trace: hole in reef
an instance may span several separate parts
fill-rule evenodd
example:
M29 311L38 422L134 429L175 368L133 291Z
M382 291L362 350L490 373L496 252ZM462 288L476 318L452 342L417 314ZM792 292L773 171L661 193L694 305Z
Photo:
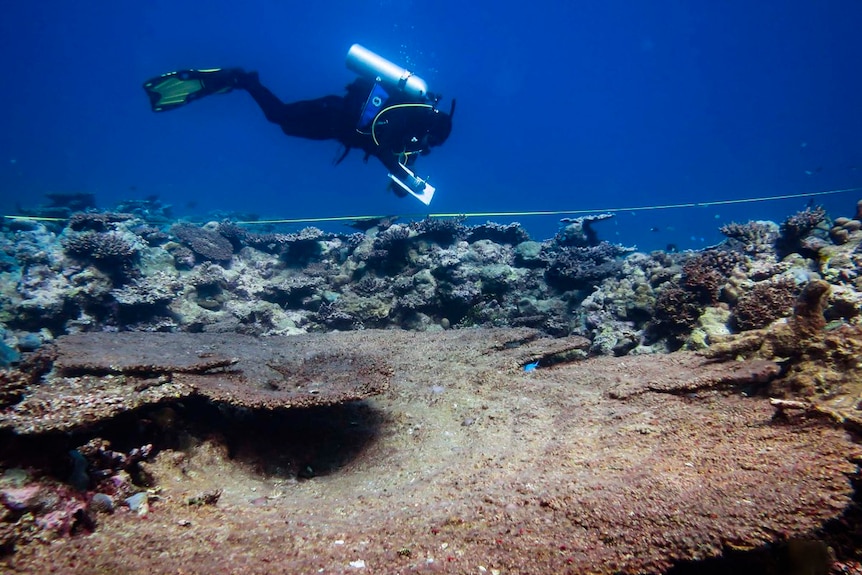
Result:
M187 398L181 402L160 404L125 413L111 420L77 432L24 436L8 432L0 433L0 468L18 467L29 468L62 481L68 481L74 467L68 453L96 437L109 441L112 450L125 453L147 444L153 444L153 456L164 449L183 450L193 449L205 440L224 444L230 458L253 472L268 476L303 479L335 473L359 457L378 437L385 415L365 401L348 402L343 404L267 411L238 408L200 398Z
M336 405L286 409L269 411L241 409L212 404L200 410L202 417L196 424L203 424L201 431L216 429L223 438L231 458L266 476L308 478L334 473L359 457L379 435L384 415L364 400Z

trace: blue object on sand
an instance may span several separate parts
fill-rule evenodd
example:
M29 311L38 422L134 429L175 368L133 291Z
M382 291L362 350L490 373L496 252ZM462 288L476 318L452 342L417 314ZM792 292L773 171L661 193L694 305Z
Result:
M8 367L11 365L20 361L20 354L14 349L10 347L1 341L0 342L0 367Z
M529 372L534 370L538 368L539 364L539 361L538 361L524 365L523 369L525 372Z

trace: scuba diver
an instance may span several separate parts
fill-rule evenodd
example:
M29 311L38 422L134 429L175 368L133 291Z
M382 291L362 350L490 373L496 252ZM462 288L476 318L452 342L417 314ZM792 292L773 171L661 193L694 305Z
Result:
M175 109L208 95L243 89L251 95L269 121L279 125L285 134L315 140L338 140L344 147L344 151L334 164L339 164L354 147L364 151L366 163L370 155L378 158L389 171L392 190L401 197L411 194L428 206L436 189L410 169L417 157L444 143L450 135L455 104L453 99L449 113L438 110L440 96L430 93L424 80L355 43L347 54L347 66L360 77L346 87L346 96L331 95L311 100L284 103L259 81L257 72L247 72L240 68L174 71L143 83L154 112L160 112Z

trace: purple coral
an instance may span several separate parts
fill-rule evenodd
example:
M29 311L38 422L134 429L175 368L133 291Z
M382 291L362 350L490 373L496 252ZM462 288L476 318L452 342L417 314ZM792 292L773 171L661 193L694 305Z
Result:
M721 290L733 270L745 260L744 256L736 252L724 250L707 250L690 259L683 267L683 286L697 295L703 303L714 303L718 301Z
M763 328L779 318L789 316L792 312L799 289L793 280L786 278L782 278L778 280L758 283L752 289L742 296L733 310L733 320L737 328L742 331Z
M826 211L820 206L813 208L808 208L786 219L780 226L780 236L776 242L776 246L779 257L783 257L791 253L798 252L808 252L802 241L823 222L826 220Z

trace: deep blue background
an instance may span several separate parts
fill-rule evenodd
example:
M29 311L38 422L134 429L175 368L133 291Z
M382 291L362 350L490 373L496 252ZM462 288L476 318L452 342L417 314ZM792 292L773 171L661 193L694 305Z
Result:
M180 214L199 216L210 210L237 210L278 218L424 212L424 206L411 198L400 200L386 190L386 172L375 160L364 166L358 151L335 169L336 143L290 139L266 120L244 92L212 97L171 113L153 114L140 84L147 78L178 68L236 66L259 70L262 80L286 101L340 93L353 76L343 65L348 46L357 41L424 77L434 90L459 100L451 141L416 165L439 188L430 212L579 210L744 198L862 186L862 45L859 38L862 4L857 0L762 1L607 0L600 2L333 1L328 2L226 1L71 2L6 0L0 10L0 115L0 206L5 214L40 203L44 192L94 191L101 206L156 193ZM806 205L802 200L620 214L600 227L603 237L648 249L673 243L695 248L721 239L716 227L726 222L762 218L781 220ZM861 192L820 198L833 215L851 215ZM519 218L540 240L554 233L557 217Z

